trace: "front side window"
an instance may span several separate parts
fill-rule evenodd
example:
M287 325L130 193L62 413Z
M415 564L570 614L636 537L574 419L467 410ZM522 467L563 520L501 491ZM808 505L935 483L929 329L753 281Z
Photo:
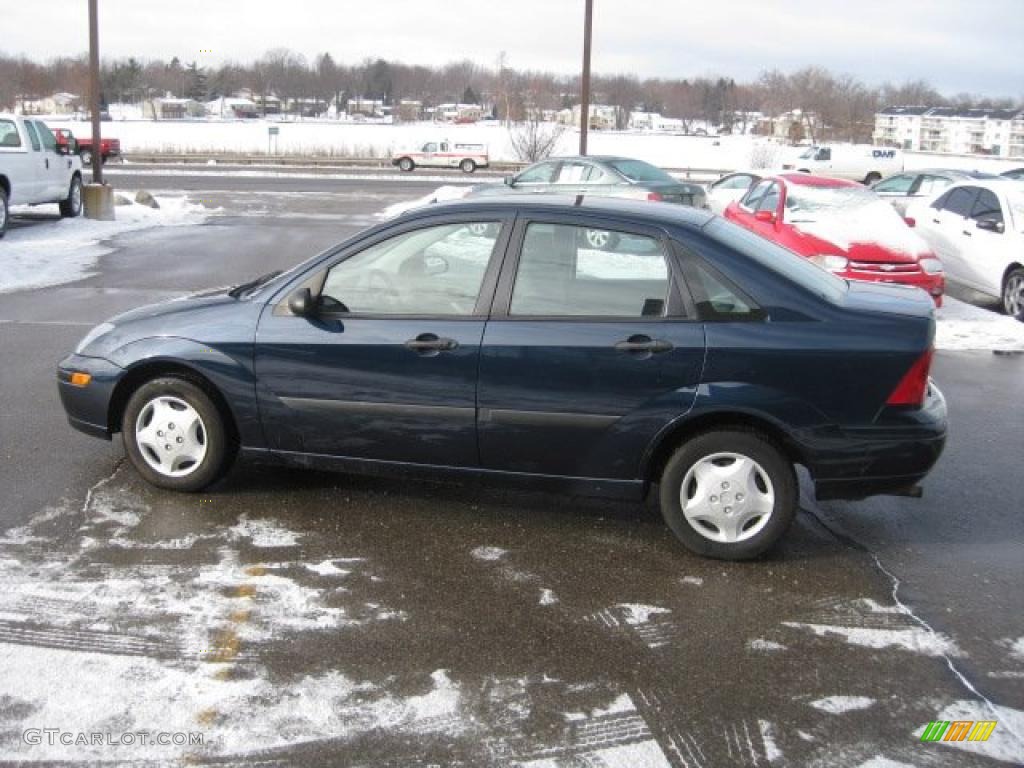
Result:
M423 146L422 151L425 152L432 153L437 151L437 143L428 143Z
M35 124L36 127L43 146L46 150L55 151L57 145L56 138L48 126L41 122L36 121Z
M768 180L762 180L747 193L741 201L741 205L748 210L755 210L758 204L773 183Z
M629 180L636 182L676 182L674 178L663 170L643 161L631 159L615 159L606 161L609 166Z
M516 178L516 183L552 183L555 171L558 163L550 162L545 163L541 163L525 170Z
M764 211L775 212L778 207L780 192L778 183L772 183L767 189L763 197L758 202L755 210L760 211Z
M1002 223L1004 219L999 201L996 195L990 189L981 189L972 209L970 216L971 219L976 221L986 219Z
M32 121L25 121L24 125L32 146L33 151L40 151L41 147L41 144Z
M14 122L7 120L0 120L0 147L11 148L16 148L22 146L20 135Z
M737 174L720 180L711 185L713 189L723 189L734 190L747 189L753 181L754 177L743 174Z
M575 316L635 318L665 316L670 283L668 263L661 242L651 237L577 226L546 223L531 223L527 228L523 243L510 305L510 314L514 316L570 317Z
M382 315L445 316L467 316L473 313L485 272L501 230L500 222L450 223L416 230L387 239L349 257L330 269L321 292L321 308L327 312Z
M587 164L575 162L563 162L560 169L557 184L582 184L585 179L590 166Z

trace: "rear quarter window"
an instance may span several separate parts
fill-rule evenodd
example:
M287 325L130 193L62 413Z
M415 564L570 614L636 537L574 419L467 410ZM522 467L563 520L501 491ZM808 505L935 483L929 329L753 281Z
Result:
M22 142L16 126L13 121L5 120L0 120L0 148L18 148L22 146Z

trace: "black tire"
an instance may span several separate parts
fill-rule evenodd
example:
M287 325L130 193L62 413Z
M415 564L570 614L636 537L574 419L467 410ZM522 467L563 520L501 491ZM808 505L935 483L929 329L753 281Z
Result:
M471 159L466 159L462 160L459 166L461 171L467 174L471 174L475 171L477 167L475 162Z
M398 162L398 166L401 171L406 172L411 172L416 168L415 164L412 159L407 157L402 157Z
M207 487L222 477L233 463L237 448L223 417L210 395L194 382L175 376L162 376L144 383L133 392L124 410L121 427L125 452L138 473L150 483L158 487L183 492L195 492ZM203 433L206 449L204 458L187 474L177 477L162 473L153 468L144 456L136 437L136 425L140 415L152 400L161 396L169 396L185 402L199 414L204 428Z
M798 485L793 465L770 440L756 432L731 429L699 434L681 445L670 458L662 474L659 491L661 512L667 524L679 540L692 552L707 557L726 560L744 560L758 557L775 545L793 522L798 504ZM770 513L748 520L739 534L748 538L727 542L713 539L719 534L717 529L707 528L702 534L697 523L691 523L684 514L682 501L683 483L691 469L701 461L719 453L732 453L751 459L759 465L758 484L767 479L764 490L773 492L774 496ZM728 504L749 503L752 499L739 499L734 489L730 498L719 497L718 502ZM696 487L696 481L691 478L689 485ZM756 531L751 534L743 532L749 529ZM721 459L727 466L730 459Z
M1024 268L1017 267L1009 271L1004 281L1002 296L1002 303L1004 312L1009 315L1021 319L1024 308Z
M81 215L83 207L83 191L81 178L77 175L72 178L67 198L59 202L59 208L61 216L67 218L77 217Z
M87 166L91 165L92 159L92 154L91 150L82 150L80 153L80 158L83 166Z
M867 186L870 186L878 181L882 178L880 173L875 172L871 172L866 175L863 183Z
M9 218L9 209L7 193L3 188L0 188L0 238L2 238L6 232Z

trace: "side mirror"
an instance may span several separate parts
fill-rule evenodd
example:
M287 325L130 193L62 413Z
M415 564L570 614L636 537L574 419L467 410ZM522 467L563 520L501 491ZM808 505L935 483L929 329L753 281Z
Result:
M306 287L297 290L290 295L288 301L288 306L291 312L296 316L307 317L314 315L316 311L316 302L313 297L310 288Z
M513 175L508 175L503 178L503 183L507 186L514 186L515 178Z
M766 210L757 210L754 215L755 220L767 223L774 223L776 220L776 215L774 211Z
M996 233L1002 234L1005 228L1002 220L993 218L981 218L976 223L976 228L980 230L990 231Z
M56 154L64 156L72 154L71 153L70 145L62 143L57 143L55 147Z

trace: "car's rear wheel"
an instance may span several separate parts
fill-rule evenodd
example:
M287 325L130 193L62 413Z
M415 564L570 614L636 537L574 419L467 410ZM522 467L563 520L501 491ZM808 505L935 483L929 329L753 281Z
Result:
M415 164L412 159L407 157L404 157L399 160L398 165L399 169L404 172L410 172L414 170Z
M666 523L687 548L700 555L727 560L741 560L757 557L772 547L787 530L795 516L798 498L798 487L793 466L771 441L755 432L736 430L723 430L700 434L681 445L667 462L660 482L660 507Z
M8 198L5 190L0 187L0 239L4 236L7 228L9 213Z
M477 166L475 162L471 159L466 159L462 160L459 167L462 172L469 174L475 172Z
M80 177L76 175L72 179L67 198L59 203L59 209L62 217L78 217L82 211L83 202L82 198L83 192L82 182Z
M183 378L167 376L153 379L140 386L131 396L125 408L122 420L122 433L125 450L134 467L147 481L159 487L186 492L201 490L217 480L226 472L234 458L235 448L223 417L210 396L196 384Z
M1020 268L1014 268L1007 276L1004 284L1003 295L1003 307L1005 312L1009 315L1015 317L1019 317L1024 310L1024 269Z

